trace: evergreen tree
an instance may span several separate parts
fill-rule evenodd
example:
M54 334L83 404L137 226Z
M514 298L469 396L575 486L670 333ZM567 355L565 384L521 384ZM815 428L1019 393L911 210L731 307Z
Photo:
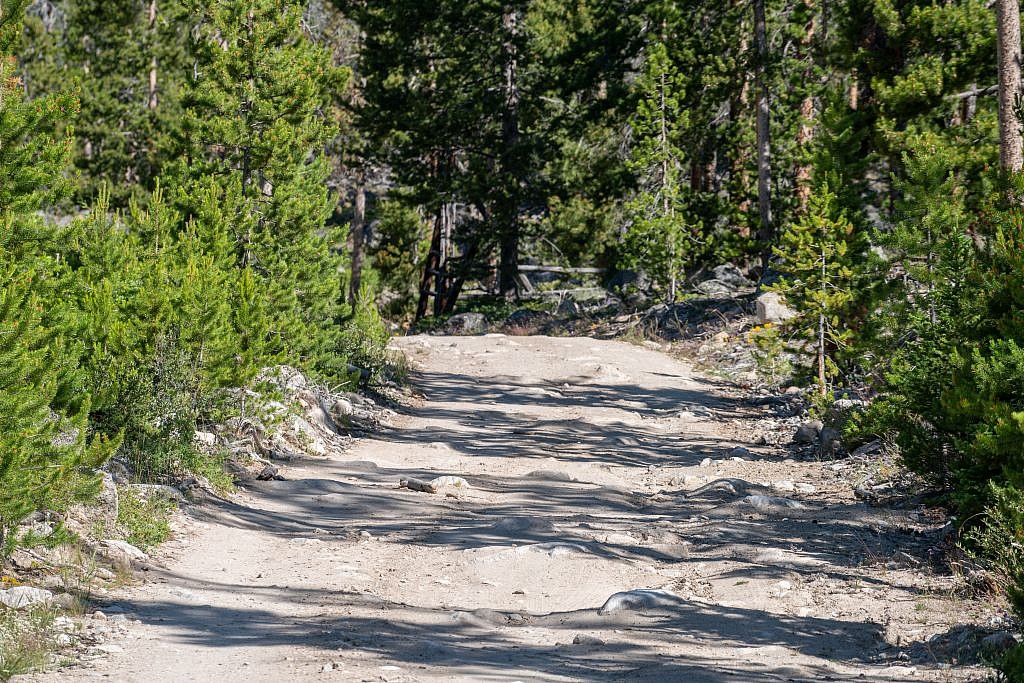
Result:
M801 314L798 325L803 337L813 345L819 392L823 395L827 394L829 382L838 372L835 356L836 351L848 343L851 333L842 315L853 298L854 262L856 257L854 225L837 206L835 195L825 183L810 196L807 214L784 230L774 254L780 259L779 268L784 274L774 289L785 294L787 299Z
M238 2L224 0L192 7L201 20L196 47L197 67L187 92L184 131L187 153L175 171L179 205L202 233L218 232L220 225L231 232L236 266L242 273L234 296L235 330L244 340L254 363L280 358L306 365L332 363L332 352L336 350L339 317L344 311L340 304L341 262L330 250L337 237L324 232L334 207L326 183L330 170L323 150L335 133L327 114L334 92L344 87L348 70L333 67L329 54L302 33L302 3L283 0L249 0Z
M678 127L686 124L686 114L681 107L681 79L669 60L664 43L656 42L649 47L645 69L639 88L642 96L631 124L634 140L629 166L638 176L640 191L628 204L631 223L626 235L624 254L627 263L645 269L666 288L668 301L674 301L677 293L677 281L683 275L691 242L697 238L696 228L688 224L680 177L682 154L676 145Z
M110 455L107 446L97 439L88 445L84 411L89 402L80 400L81 410L71 417L57 411L57 393L73 369L61 365L55 352L50 349L56 335L43 322L44 296L52 295L50 274L56 268L49 256L55 244L52 229L44 225L37 212L57 199L65 189L61 175L68 158L70 139L56 139L45 133L58 127L56 122L71 115L76 105L69 95L56 95L26 103L11 52L20 34L24 1L5 2L0 9L0 491L0 557L10 551L17 539L11 534L13 527L32 510L59 507L96 491L97 478L89 473Z
M181 89L193 62L188 39L192 21L184 4L173 0L67 0L67 29L63 39L65 73L80 80L81 112L77 129L78 142L74 163L81 173L77 199L84 204L93 201L101 186L107 186L112 206L125 209L130 198L143 196L152 189L166 162L175 156L174 142L182 116Z

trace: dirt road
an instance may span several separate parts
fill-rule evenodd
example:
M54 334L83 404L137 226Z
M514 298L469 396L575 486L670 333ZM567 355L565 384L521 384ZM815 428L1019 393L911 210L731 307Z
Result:
M745 407L726 384L700 376L686 364L644 347L586 339L487 336L470 338L412 337L396 341L415 363L414 388L424 396L387 428L344 453L305 458L285 468L286 481L255 482L229 503L193 508L169 547L172 559L145 584L126 589L105 613L141 622L86 665L38 677L40 681L107 680L153 683L165 681L554 681L601 680L717 682L961 680L972 673L898 654L897 648L948 631L962 607L948 601L946 579L892 558L919 545L923 524L913 513L878 510L858 502L827 463L792 461L783 450L757 445L766 418L763 408ZM435 495L398 487L400 478L432 479L444 475L464 478L468 486L441 486Z

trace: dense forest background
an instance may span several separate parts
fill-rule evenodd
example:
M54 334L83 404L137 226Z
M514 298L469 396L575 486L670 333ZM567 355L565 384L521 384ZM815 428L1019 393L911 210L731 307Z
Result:
M94 468L116 451L141 481L219 468L191 448L195 427L230 412L256 410L244 398L267 366L290 363L337 387L387 376L385 316L397 325L451 313L467 288L507 300L522 295L522 264L644 272L653 298L678 302L701 271L732 261L787 299L800 315L780 334L808 360L808 380L826 401L848 394L872 400L844 423L848 443L883 436L971 522L970 546L995 567L1018 610L1024 613L1024 188L1021 182L1019 7L1007 0L585 0L460 1L251 0L2 0L0 12L0 542L9 551L12 526L34 509L59 506L95 490ZM1021 673L1024 657L1019 652L1004 667Z

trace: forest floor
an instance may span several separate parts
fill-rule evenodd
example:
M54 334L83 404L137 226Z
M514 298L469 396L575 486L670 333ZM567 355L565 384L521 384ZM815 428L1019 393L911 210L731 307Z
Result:
M984 668L953 663L999 607L960 595L955 577L932 565L927 552L943 542L943 523L924 508L890 509L861 503L836 463L802 458L762 436L779 424L727 382L701 375L688 363L644 346L588 338L486 337L411 337L395 340L413 364L414 398L381 431L356 440L348 451L297 459L282 468L283 481L251 482L229 499L188 507L144 582L113 592L97 619L119 618L128 626L93 656L65 669L16 680L45 682L103 679L144 683L167 681L591 681L983 681ZM431 480L444 474L466 479L428 493L398 486L401 479Z

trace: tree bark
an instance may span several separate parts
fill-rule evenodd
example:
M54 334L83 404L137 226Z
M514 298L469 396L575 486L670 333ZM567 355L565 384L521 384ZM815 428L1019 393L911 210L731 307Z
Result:
M804 86L807 90L800 106L800 120L796 140L798 149L806 150L814 139L814 104L811 86L815 57L813 50L816 26L816 17L812 14L805 26L804 36L801 41L801 58L805 61L804 78ZM800 213L805 212L811 195L812 165L808 155L796 170L796 193ZM809 10L813 10L815 0L804 0L805 7Z
M158 83L157 76L158 74L157 69L158 65L156 56L154 54L151 59L151 66L149 74L149 83L148 100L147 105L150 110L155 110L158 105L157 87ZM151 49L155 49L157 42L156 30L157 8L157 0L151 0L149 7L149 27L152 37L152 44Z
M1016 100L1020 97L1021 87L1021 37L1019 0L996 0L997 29L998 99L998 110L1000 149L1000 164L1003 170L1009 172L1019 172L1024 164L1022 153L1022 138L1020 123L1014 111Z
M771 197L770 122L767 74L767 42L765 12L765 0L754 0L754 34L757 59L756 78L756 137L758 180L758 201L761 225L758 236L762 244L762 274L768 271L775 234L772 218Z
M354 213L350 229L352 237L351 268L348 297L350 305L354 308L357 303L360 292L364 242L365 242L365 222L366 201L365 186L360 178L355 190Z
M504 103L502 115L502 177L511 187L502 188L502 208L498 217L501 222L498 280L499 294L507 299L517 298L519 290L518 276L519 222L518 210L519 198L519 177L517 151L519 140L519 108L520 96L518 86L518 48L519 18L516 9L507 8L502 17L502 25L505 32L505 40L503 44L504 64Z

